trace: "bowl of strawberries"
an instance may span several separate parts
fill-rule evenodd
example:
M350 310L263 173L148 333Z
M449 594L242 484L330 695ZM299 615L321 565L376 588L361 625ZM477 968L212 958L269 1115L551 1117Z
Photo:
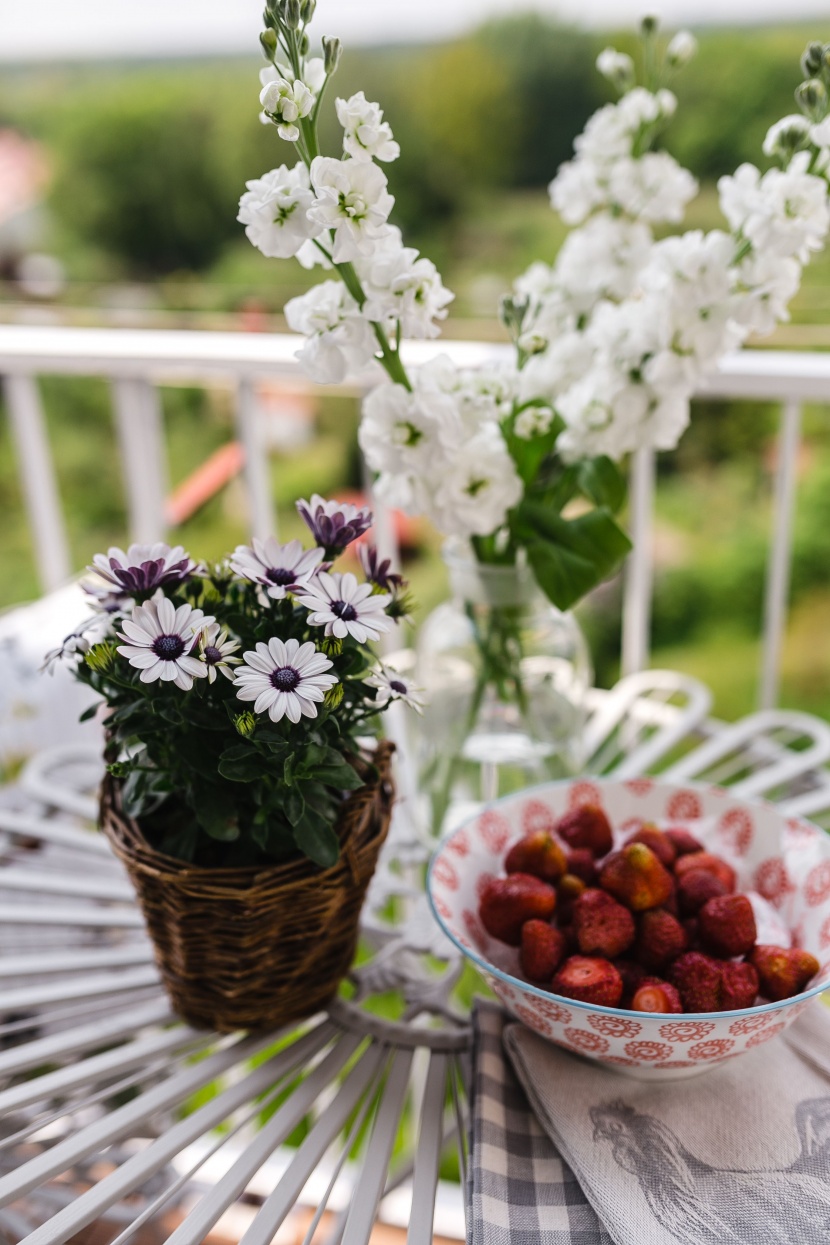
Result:
M741 801L722 788L671 784L646 778L623 781L597 779L552 783L519 792L488 806L447 835L432 858L428 879L428 896L439 924L516 1018L556 1044L637 1077L651 1079L693 1076L775 1038L830 982L830 837L810 823L786 817L770 803Z

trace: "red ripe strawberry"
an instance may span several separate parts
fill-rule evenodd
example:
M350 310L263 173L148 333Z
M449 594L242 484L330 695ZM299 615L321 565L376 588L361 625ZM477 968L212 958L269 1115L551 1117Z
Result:
M695 1013L718 1011L721 1006L722 964L708 955L698 952L687 952L675 960L670 970L670 980L680 995L685 1011Z
M565 956L566 948L566 939L563 933L545 921L534 919L523 924L521 933L520 964L525 975L533 980L549 982Z
M672 844L678 857L704 850L702 844L688 830L678 827L674 827L664 830L664 835Z
M662 909L667 911L673 916L680 919L680 913L678 904L677 887L673 879L672 884L672 891L662 906Z
M647 978L639 986L635 992L630 1004L631 1010L656 1013L677 1014L682 1012L683 1008L680 996L676 988L669 983L656 978Z
M600 886L633 911L642 911L663 905L669 898L673 889L672 878L651 849L642 843L633 843L610 855L602 867L600 874Z
M615 960L615 965L623 981L623 1006L627 1007L636 990L648 976L645 969L640 964L633 960L623 958Z
M586 889L586 884L582 879L574 874L566 873L559 881L557 885L557 917L559 925L569 925L573 917L573 907L576 900Z
M692 869L678 876L676 885L679 910L685 916L694 916L707 901L728 894L727 888L721 880L708 870L700 869Z
M585 890L575 901L573 909L573 925L581 952L586 955L599 955L609 959L623 954L634 942L636 931L634 919L631 913L604 891L591 888Z
M571 848L586 848L596 857L601 857L610 851L613 845L613 837L610 824L604 812L598 805L585 804L567 813L557 823L556 830L560 838Z
M593 854L586 848L571 849L567 854L567 872L578 877L588 886L596 885L597 875L597 870Z
M681 923L687 936L689 950L696 950L700 949L699 942L699 931L697 917L688 917L681 920Z
M624 840L624 845L636 842L645 843L654 853L667 869L671 869L677 856L676 850L668 837L654 825L646 823Z
M566 857L562 846L546 831L540 830L523 837L510 848L505 859L505 869L508 874L521 873L532 875L550 883L557 881L566 871Z
M512 946L519 946L524 922L535 918L546 920L551 917L556 906L556 893L553 888L534 876L516 873L506 878L491 879L484 888L478 912L485 928L490 935Z
M772 945L757 945L749 957L749 961L758 972L760 992L764 997L774 1002L795 996L803 990L819 970L819 963L815 957L801 948L784 948Z
M664 909L654 909L644 912L640 919L636 950L637 958L644 968L654 971L662 968L675 959L687 949L688 939L686 932L676 917Z
M736 887L736 877L735 872L729 864L721 858L705 851L680 856L675 866L675 875L679 879L693 870L700 869L710 872L722 882L728 894L734 892Z
M729 1011L752 1007L759 992L759 980L757 971L750 962L725 962L722 966L722 995L721 1006L722 1010Z
M567 959L553 978L551 985L555 992L565 997L602 1006L615 1007L620 1003L623 987L622 979L616 968L607 959L574 955Z
M726 959L747 954L755 944L757 933L753 909L746 895L738 894L711 898L698 911L699 937L706 950Z

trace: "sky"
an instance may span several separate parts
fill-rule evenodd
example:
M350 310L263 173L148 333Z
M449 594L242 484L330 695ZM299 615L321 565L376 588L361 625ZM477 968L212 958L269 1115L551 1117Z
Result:
M120 55L139 56L245 52L255 48L263 0L0 0L0 61ZM792 21L814 17L830 28L829 0L657 0L649 5L649 0L319 0L315 25L318 34L337 34L350 43L440 38L462 31L491 15L533 9L582 25L605 27L632 25L645 11L658 13L668 28L689 24ZM816 34L830 37L830 29Z

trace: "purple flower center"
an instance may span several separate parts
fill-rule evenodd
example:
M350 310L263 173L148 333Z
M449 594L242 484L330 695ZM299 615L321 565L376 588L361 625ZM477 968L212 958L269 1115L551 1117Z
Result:
M268 568L265 573L267 579L272 583L278 586L288 586L294 583L296 578L296 572L291 569L280 567L278 568Z
M222 653L220 649L214 645L210 645L205 648L204 653L205 661L209 664L218 664L222 659Z
M338 617L347 622L356 620L358 617L357 611L353 605L342 600L331 602L331 611Z
M161 660L175 661L184 653L185 643L179 635L163 635L158 637L153 641L152 650Z
M285 693L294 691L301 680L301 676L297 670L289 666L275 669L270 675L270 681L273 687L277 690Z
M406 695L408 690L405 684L398 680L390 680L389 685L392 691L402 696Z

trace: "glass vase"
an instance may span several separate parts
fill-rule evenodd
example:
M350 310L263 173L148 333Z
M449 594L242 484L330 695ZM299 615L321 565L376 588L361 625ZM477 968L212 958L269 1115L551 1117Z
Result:
M529 566L480 564L470 552L450 547L443 552L450 576L451 598L431 613L423 625L418 640L416 680L429 696L420 727L420 788L424 815L435 835L444 832L483 803L531 784L572 776L582 767L586 698L593 676L588 647L574 615L557 610L540 590Z

